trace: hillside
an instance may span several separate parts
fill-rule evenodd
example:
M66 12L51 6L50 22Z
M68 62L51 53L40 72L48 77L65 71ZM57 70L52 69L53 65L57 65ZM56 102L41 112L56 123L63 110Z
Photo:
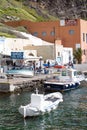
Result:
M24 19L32 21L44 21L48 20L65 19L70 18L70 19L74 18L78 18L87 19L87 0L77 0L79 1L73 0L74 1L70 0L44 0L46 1L42 0L0 0L1 4L0 2L0 22L4 21L13 20L17 20Z
M20 27L16 28L10 27L1 23L0 26L0 37L4 37L2 36L9 38L25 38L26 40L26 37L19 32L24 32L29 33L27 31L24 27Z
M3 21L15 21L19 20L24 19L32 21L40 21L57 19L58 18L56 18L53 16L49 15L46 11L42 10L42 13L40 10L41 6L40 8L38 7L37 9L38 3L29 1L27 0L0 0L1 4L0 2L0 24L1 22L0 27L0 36L3 37L1 36L10 37L19 37L23 38L25 37L21 35L20 32L15 33L15 31L14 30L26 32L28 31L23 27L22 26L14 29L14 28L6 26L7 25L2 24ZM36 9L34 8L35 6L36 8Z
M38 11L42 13L40 14L39 15L36 9L32 7L32 3L28 2L25 0L0 0L1 4L0 2L0 22L4 21L13 20L11 21L15 20L19 20L24 19L32 21L40 21L52 19L56 19L56 18L50 15L45 11L41 12L42 11ZM35 4L35 2L33 2L33 7ZM38 8L37 8L38 10L40 9ZM37 7L37 4L36 5Z
M87 19L87 0L23 0L25 4L26 5L30 7L35 9L36 10L38 14L43 16L43 12L45 11L48 13L46 14L45 12L45 15L47 18L47 14L48 14L55 17L55 18L64 19L74 19L78 18Z
M50 1L52 0L47 0L46 6L47 4L47 9L49 10L50 14L55 15L60 19L75 19L76 18L87 19L87 0L56 0Z
M2 23L4 21L12 21L24 19L32 21L45 21L52 20L65 19L69 19L78 18L87 19L87 0L78 0L80 1L72 0L74 1L70 0L44 0L46 1L42 0L0 0L0 22ZM13 32L11 31L15 28L10 28L2 24L0 24L0 36L11 37L22 37L19 35L17 35ZM27 30L23 27L18 27L17 29L16 27L15 30L27 32Z

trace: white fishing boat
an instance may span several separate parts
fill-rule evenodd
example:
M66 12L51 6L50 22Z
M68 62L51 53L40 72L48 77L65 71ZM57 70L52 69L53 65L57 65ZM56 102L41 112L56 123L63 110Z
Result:
M78 88L81 82L81 81L85 80L85 77L83 73L77 71L77 70L70 68L69 69L65 68L66 69L61 69L56 76L49 79L46 79L46 81L44 81L44 87L45 91L66 91Z
M56 92L45 95L43 94L38 94L38 92L31 94L31 100L30 104L23 106L21 105L19 108L19 113L23 115L24 118L28 116L37 116L41 114L43 114L47 112L51 112L49 111L53 110L57 108L59 103L62 102L63 102L63 97L61 93L60 92Z

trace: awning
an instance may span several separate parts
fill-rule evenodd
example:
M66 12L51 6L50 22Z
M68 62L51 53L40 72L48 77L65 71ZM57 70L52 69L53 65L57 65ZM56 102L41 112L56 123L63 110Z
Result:
M41 57L43 56L38 57L34 56L28 56L25 58L24 59L25 62L32 61L38 61L43 58Z

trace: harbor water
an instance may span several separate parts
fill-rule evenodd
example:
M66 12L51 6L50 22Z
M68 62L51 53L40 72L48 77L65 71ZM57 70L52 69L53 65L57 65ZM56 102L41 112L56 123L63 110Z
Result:
M35 117L29 117L25 119L20 114L18 111L19 106L21 105L25 105L29 103L30 101L30 97L31 93L29 92L23 92L19 94L20 93L14 94L0 94L0 130L87 130L87 87L84 86L77 89L66 92L63 93L64 101L61 103L59 105L57 109L47 114L41 116Z

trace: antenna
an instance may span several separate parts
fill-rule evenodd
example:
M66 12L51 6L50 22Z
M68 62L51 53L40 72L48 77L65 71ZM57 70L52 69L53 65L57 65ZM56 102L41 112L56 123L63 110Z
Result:
M36 87L36 94L38 94L38 89Z

